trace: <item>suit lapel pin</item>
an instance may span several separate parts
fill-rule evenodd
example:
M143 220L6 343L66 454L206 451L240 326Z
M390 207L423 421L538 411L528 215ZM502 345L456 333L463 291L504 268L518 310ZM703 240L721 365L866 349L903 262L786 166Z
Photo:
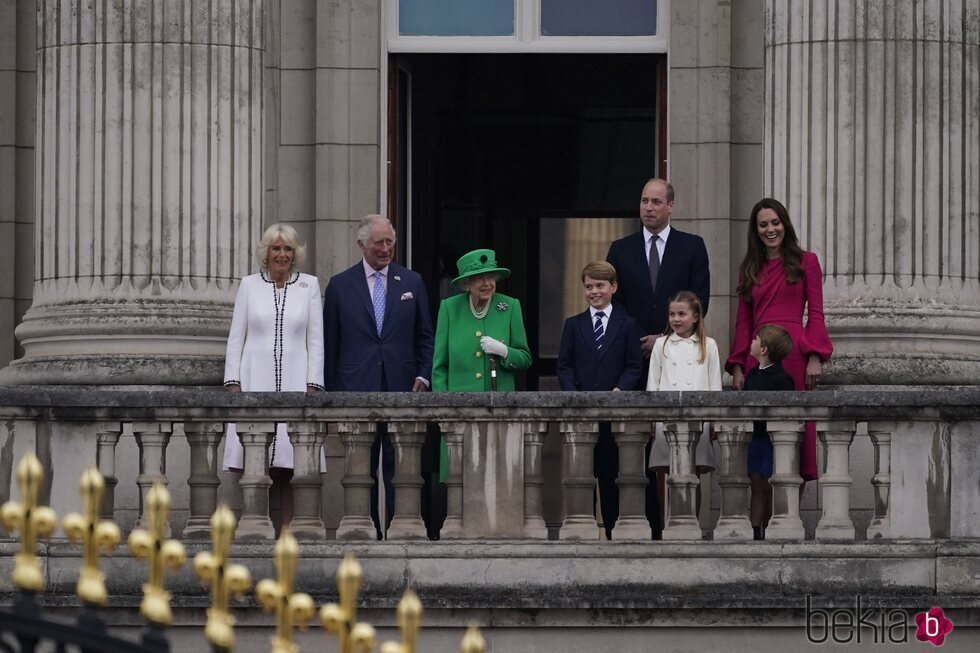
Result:
M398 275L394 275L393 278L397 281L401 281L401 277Z

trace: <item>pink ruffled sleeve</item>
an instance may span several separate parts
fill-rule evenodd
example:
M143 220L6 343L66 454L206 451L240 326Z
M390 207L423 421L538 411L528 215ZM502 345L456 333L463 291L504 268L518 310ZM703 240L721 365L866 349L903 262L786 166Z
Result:
M807 306L807 323L799 347L805 358L815 353L822 362L826 362L834 350L828 334L824 316L822 286L822 273L819 261L816 255L811 252L805 252L802 259L804 291L804 295Z
M731 375L735 366L740 366L745 373L746 369L746 361L753 336L754 311L751 303L747 302L740 295L738 303L736 320L730 355L726 361L725 370ZM741 284L741 277L738 282Z

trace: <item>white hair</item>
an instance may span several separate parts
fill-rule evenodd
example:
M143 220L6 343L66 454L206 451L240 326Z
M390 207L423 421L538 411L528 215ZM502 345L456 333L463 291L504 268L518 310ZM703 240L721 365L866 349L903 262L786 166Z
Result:
M370 237L371 228L376 224L381 224L387 227L390 231L392 235L392 241L396 242L396 235L394 227L388 218L379 214L367 214L361 221L357 233L357 242L367 245Z
M282 223L276 223L266 229L255 250L256 261L262 271L268 271L268 248L274 243L280 239L294 250L293 267L304 261L306 253L306 244L299 241L298 233L292 226Z

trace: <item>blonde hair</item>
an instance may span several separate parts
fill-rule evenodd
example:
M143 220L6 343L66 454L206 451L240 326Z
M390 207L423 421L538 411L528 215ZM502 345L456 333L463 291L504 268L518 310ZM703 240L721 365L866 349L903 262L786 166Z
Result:
M280 239L294 250L293 267L304 261L306 252L306 244L299 241L298 233L292 226L282 223L276 223L266 229L256 247L255 254L257 263L263 272L268 271L268 250L270 246Z
M698 359L698 364L704 364L707 353L706 341L708 337L707 331L703 319L703 311L699 300L696 294L690 291L681 291L671 297L668 303L668 312L670 304L677 302L682 303L686 303L694 314L697 320L694 329L693 336L697 337L699 354ZM668 321L664 335L669 335L673 333ZM664 338L663 351L664 358L667 358L666 347L668 339Z

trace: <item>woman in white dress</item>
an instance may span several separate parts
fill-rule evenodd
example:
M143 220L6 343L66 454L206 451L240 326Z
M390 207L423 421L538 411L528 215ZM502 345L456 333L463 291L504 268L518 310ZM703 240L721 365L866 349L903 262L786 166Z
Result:
M285 224L274 224L266 230L256 248L256 258L261 271L242 279L236 298L226 352L224 387L233 392L323 391L324 373L324 349L321 296L317 278L293 269L305 259L305 244L300 243L295 229ZM284 424L280 423L269 451L269 463L273 498L278 497L281 510L281 525L288 524L292 516L292 491L290 484L293 466L293 450ZM243 449L234 425L229 423L224 454L224 469L241 472L243 466Z

